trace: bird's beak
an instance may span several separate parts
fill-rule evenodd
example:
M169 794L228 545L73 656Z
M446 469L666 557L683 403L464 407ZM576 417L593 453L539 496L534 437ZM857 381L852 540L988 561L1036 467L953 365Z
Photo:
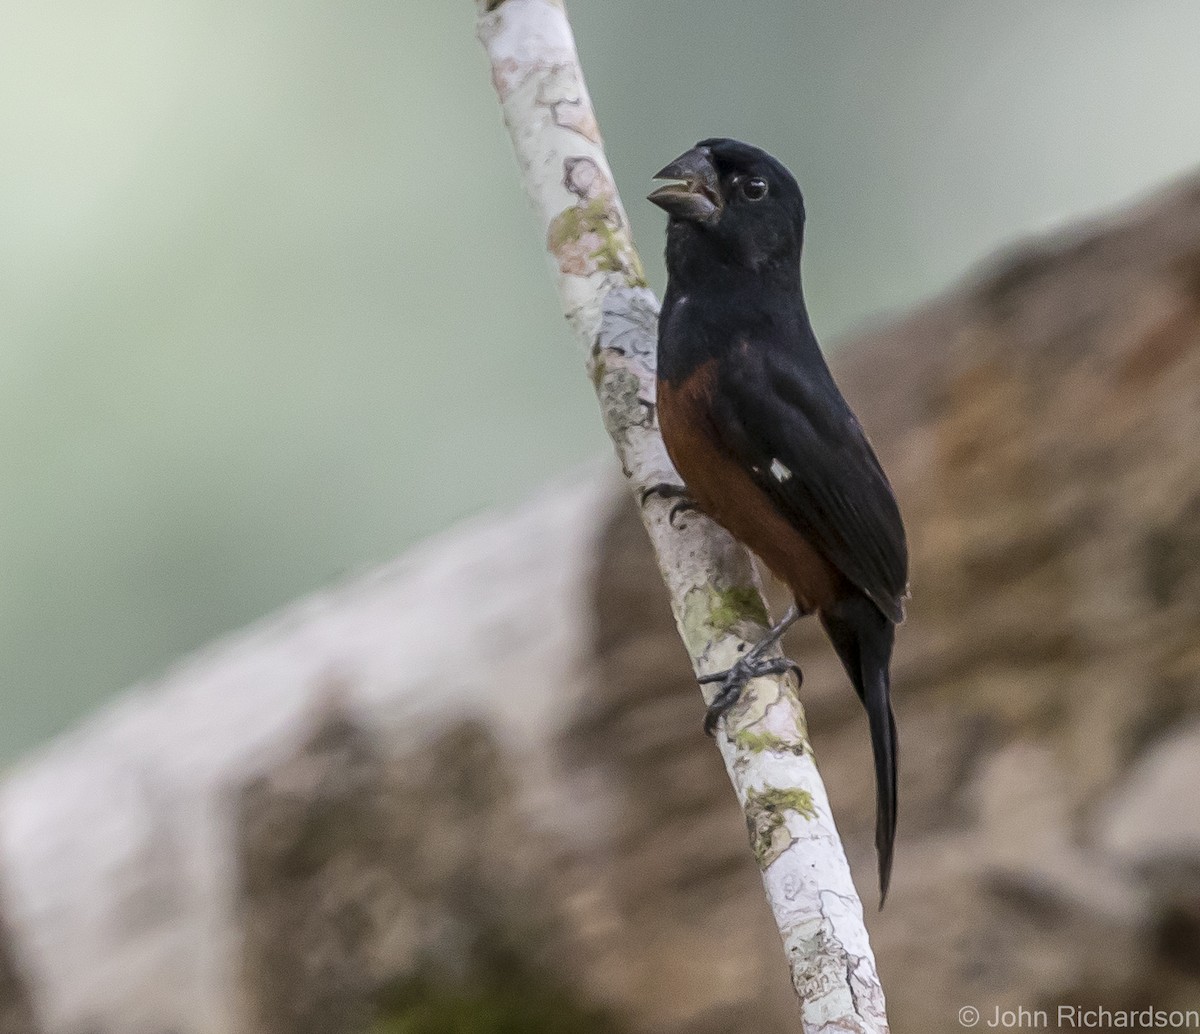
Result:
M648 200L662 208L674 218L704 223L714 222L719 217L723 209L718 172L712 160L711 151L706 147L697 147L685 153L658 172L653 178L676 181L658 188L648 195Z

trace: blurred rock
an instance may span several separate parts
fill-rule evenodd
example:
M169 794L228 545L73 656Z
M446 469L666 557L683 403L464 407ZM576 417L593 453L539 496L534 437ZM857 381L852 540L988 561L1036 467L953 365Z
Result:
M39 1034L40 1029L34 1018L24 974L18 970L10 940L10 933L4 923L0 920L0 1034Z
M0 825L6 915L15 956L47 1034L75 1034L86 1023L112 1034L356 1034L381 1010L402 1016L417 988L526 987L594 1008L599 1031L710 1034L792 1029L798 1015L738 812L717 754L699 730L703 710L633 507L611 476L555 490L516 515L464 527L372 577L299 606L279 621L219 647L96 721L9 778ZM959 1031L959 1008L1200 1007L1200 371L1200 181L1190 181L1117 221L1019 249L946 298L842 348L836 366L894 479L911 530L914 598L896 655L896 706L901 727L901 835L888 910L868 917L895 1030ZM865 719L831 652L810 622L789 643L803 665L812 739L862 886L874 886L873 793Z
M554 898L541 892L545 862L536 848L537 840L514 807L514 776L485 725L467 718L405 758L389 758L349 718L333 711L296 756L242 790L239 822L240 897L245 913L245 987L254 1004L255 1028L267 1034L354 1034L371 1024L373 1003L389 998L394 985L408 977L441 984L522 968L550 972L546 952L554 940Z

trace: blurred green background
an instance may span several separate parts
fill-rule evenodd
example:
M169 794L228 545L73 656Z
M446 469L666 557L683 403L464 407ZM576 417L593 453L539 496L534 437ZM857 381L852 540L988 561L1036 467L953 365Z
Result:
M476 40L469 0L194 0L4 4L0 63L0 760L55 732L122 686L160 670L174 657L350 570L379 562L465 515L517 499L536 484L605 448L580 357L565 331ZM1198 126L1200 7L1194 0L908 0L748 0L740 4L669 0L577 0L569 6L609 151L656 288L661 288L662 215L641 201L651 172L702 136L729 134L768 146L796 170L809 197L808 291L824 340L942 288L998 244L1132 198L1200 161Z

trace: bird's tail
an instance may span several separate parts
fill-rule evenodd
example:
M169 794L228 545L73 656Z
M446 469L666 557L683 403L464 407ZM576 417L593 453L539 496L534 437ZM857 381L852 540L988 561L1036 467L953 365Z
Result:
M894 639L894 625L867 597L857 594L821 611L820 618L867 712L875 765L877 807L876 828L876 845L878 857L881 909L886 898L891 876L897 817L897 732L891 705L889 667Z

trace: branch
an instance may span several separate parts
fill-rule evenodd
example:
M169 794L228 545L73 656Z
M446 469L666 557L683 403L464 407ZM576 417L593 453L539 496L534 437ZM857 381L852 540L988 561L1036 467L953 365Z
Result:
M567 320L586 348L604 420L632 489L637 493L659 482L677 482L654 417L657 301L648 289L607 160L561 0L479 0L478 34L490 58L494 81L526 188L539 217ZM855 888L808 740L803 710L790 677L755 679L720 731L717 741L746 820L768 898L784 943L807 1034L831 1030L873 1034L887 1032L884 1000ZM765 630L768 618L749 555L709 520L691 519L677 529L669 521L670 502L653 496L643 507L643 518L668 589L679 631L698 675L724 670Z

